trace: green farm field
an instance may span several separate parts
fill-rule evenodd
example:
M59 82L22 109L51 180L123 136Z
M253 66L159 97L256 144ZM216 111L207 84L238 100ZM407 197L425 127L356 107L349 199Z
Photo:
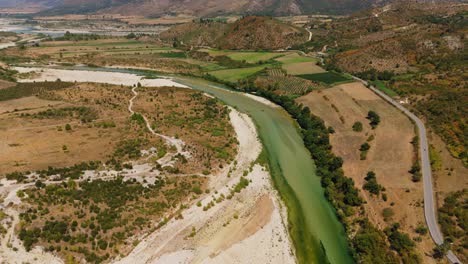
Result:
M51 47L59 47L80 46L95 46L99 47L108 46L146 46L145 44L140 41L133 40L111 39L100 39L102 40L98 40L74 41L48 41L41 43L40 47L44 48Z
M324 73L307 74L299 75L297 76L308 80L319 82L328 85L332 85L344 82L347 82L353 80L343 75L333 72L322 72Z
M237 81L248 77L264 69L265 68L271 66L267 64L259 66L246 68L231 69L215 71L209 73L219 79L230 82L237 82Z
M302 56L297 53L291 53L284 56L277 58L276 61L283 63L282 68L285 69L288 74L293 75L299 75L308 74L321 73L326 71L316 64L318 60L314 58Z
M315 63L316 62L299 62L301 63L296 63L286 64L282 66L283 70L284 68L288 74L293 75L303 75L310 74L325 73L326 71Z
M373 81L372 84L377 88L388 95L394 97L399 95L394 91L387 87L385 83L379 80L375 81Z
M318 61L317 59L309 57L305 57L300 55L297 53L292 53L288 54L285 54L287 55L274 59L284 64L289 64L307 62L314 62L314 63Z
M220 56L224 55L234 60L243 61L245 60L248 63L256 63L260 61L266 61L282 55L279 53L258 51L260 52L235 51L213 50L201 50L207 52L211 55L214 56Z

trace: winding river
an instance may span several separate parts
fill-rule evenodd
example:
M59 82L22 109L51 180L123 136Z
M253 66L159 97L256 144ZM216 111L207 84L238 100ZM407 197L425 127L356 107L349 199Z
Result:
M196 78L176 77L172 79L177 82L212 95L229 105L251 116L257 126L258 132L268 155L272 176L276 186L288 207L288 213L290 220L290 232L294 242L300 263L325 263L329 262L334 264L349 263L354 262L350 255L343 226L338 220L332 206L326 199L320 182L320 178L316 176L314 163L308 151L305 147L294 120L281 108L265 104L251 98L239 92L232 91L220 85ZM114 68L108 70L115 72ZM95 70L91 68L87 70Z

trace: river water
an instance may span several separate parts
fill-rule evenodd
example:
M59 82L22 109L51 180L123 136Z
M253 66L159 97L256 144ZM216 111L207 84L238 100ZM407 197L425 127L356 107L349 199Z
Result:
M313 160L304 145L295 121L281 108L268 105L253 99L239 92L232 91L220 85L196 78L180 77L173 77L174 81L215 96L227 104L251 116L257 126L258 132L270 159L271 173L280 192L286 192L294 197L297 206L291 210L296 217L291 224L296 227L297 233L291 232L297 239L295 245L306 249L307 253L299 260L303 263L326 263L326 258L332 264L352 263L353 261L350 255L343 226L338 220L330 203L326 200ZM112 72L124 72L121 70L107 69ZM106 74L102 68L98 70L103 73L103 80ZM88 81L103 82L95 78ZM97 69L88 68L92 71Z

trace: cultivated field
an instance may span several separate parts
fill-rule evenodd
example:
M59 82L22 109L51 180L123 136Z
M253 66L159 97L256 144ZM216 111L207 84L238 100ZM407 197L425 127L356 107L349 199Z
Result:
M283 65L283 67L287 72L288 74L295 75L314 74L319 73L326 72L324 69L319 66L317 66L315 62L301 62L299 63L295 63L287 64Z
M430 254L434 246L429 236L416 234L415 229L420 225L425 225L423 210L423 191L421 182L414 183L409 172L416 154L411 143L415 134L413 125L407 117L381 99L376 95L359 83L348 83L324 90L314 91L296 100L310 107L312 113L316 114L324 120L327 126L331 126L336 131L331 136L331 141L334 153L343 158L345 175L353 179L367 202L365 206L366 213L371 221L382 230L392 223L397 222L401 224L402 231L407 232L413 238L421 237L422 242L416 242L425 263L432 263L434 259L423 256L426 254ZM385 189L378 195L372 195L369 191L363 190L366 174L370 171L375 172L378 184L382 185ZM380 115L381 122L376 128L372 130L366 117L371 109ZM359 147L366 142L370 145L370 149L365 160L361 160ZM361 122L363 128L361 132L352 131L354 122ZM383 191L388 196L384 199L381 195Z
M236 82L239 80L244 79L268 67L270 65L266 64L265 65L246 68L231 69L208 72L212 75L219 79L230 82Z
M302 74L297 76L308 80L309 80L322 83L326 85L332 85L344 82L348 82L352 80L351 79L341 74L333 72L329 72L323 71L325 72L309 74Z
M150 69L156 69L161 72L180 73L201 74L201 69L197 62L188 59L185 52L167 47L161 44L143 40L130 40L122 38L104 38L106 39L73 41L53 41L41 43L40 47L28 47L25 49L13 48L2 51L4 55L9 57L13 63L27 62L33 60L42 64L48 64L52 63L68 65L73 64L84 64L92 66L111 66L134 67Z
M299 95L303 95L308 92L315 88L320 87L316 84L312 83L312 82L301 78L290 76L260 76L255 80L255 84L260 88L265 89L269 89L274 91L281 95L293 95L297 96Z
M276 59L278 61L282 63L282 68L285 69L288 74L293 75L312 74L325 72L324 69L316 65L317 59L302 56L296 53L291 53Z
M281 53L269 52L251 52L237 51L221 50L207 49L203 49L199 51L202 51L207 52L212 56L219 56L224 55L229 57L234 60L245 61L248 63L256 63L260 61L266 61L271 59L282 55Z

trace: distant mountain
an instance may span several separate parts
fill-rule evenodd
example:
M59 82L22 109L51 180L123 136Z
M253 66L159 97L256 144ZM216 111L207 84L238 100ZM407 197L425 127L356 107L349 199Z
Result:
M340 14L347 14L379 4L388 0L238 0L234 1L230 0L0 0L0 3L10 3L14 2L21 3L40 3L48 8L41 13L43 14L54 15L75 13L111 13L127 15L135 15L156 16L171 13L177 13L194 15L199 16L210 16L226 14L261 14L278 15L301 14L323 13Z
M216 47L222 49L268 50L283 49L306 42L308 37L308 33L304 29L287 24L270 17L260 16L247 16L233 23L227 24L227 23L205 20L198 21L175 26L164 32L160 36L162 40L169 42L173 41L177 44L189 46L205 46Z
M377 6L381 6L391 2L432 2L459 1L463 2L465 0L234 0L120 0L0 0L0 7L18 7L37 6L41 7L41 15L83 14L96 13L101 13L131 15L156 16L167 14L185 14L197 16L212 16L232 14L287 15L314 14L316 13L329 14L350 14L362 10Z
M31 6L31 5L36 6L41 6L43 9L52 8L62 3L63 0L0 0L0 8L25 8Z

